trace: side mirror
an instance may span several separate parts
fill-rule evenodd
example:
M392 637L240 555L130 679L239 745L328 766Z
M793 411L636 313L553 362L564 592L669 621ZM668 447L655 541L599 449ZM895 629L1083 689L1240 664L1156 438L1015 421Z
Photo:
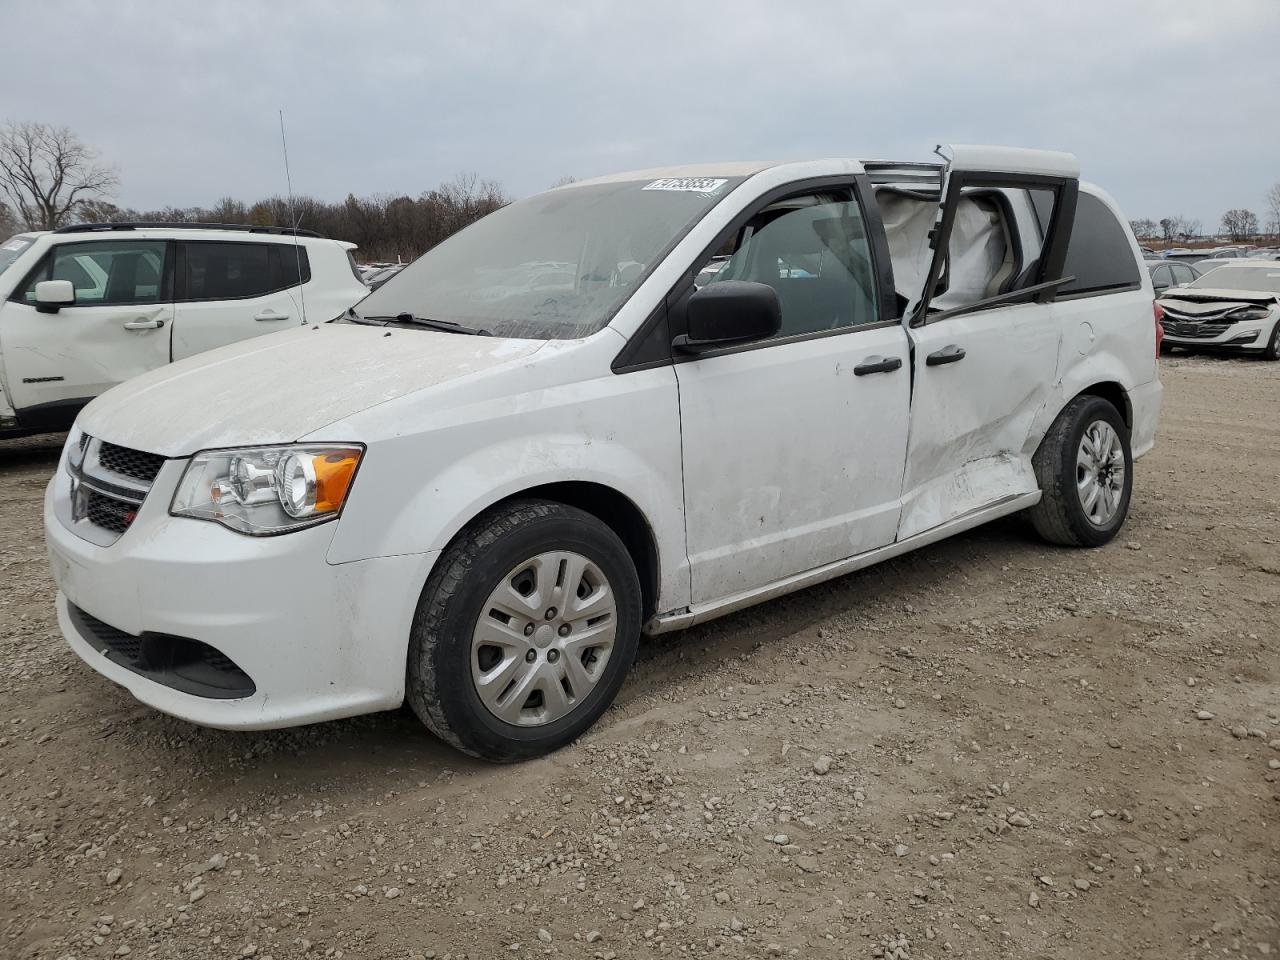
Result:
M689 298L686 309L688 334L676 337L672 345L685 353L699 353L769 338L777 334L781 325L781 307L776 291L766 284L748 281L723 281L718 283L711 283L697 291Z
M68 280L49 280L38 282L35 287L35 304L38 311L44 313L56 313L64 306L70 306L75 304L75 291L73 283Z

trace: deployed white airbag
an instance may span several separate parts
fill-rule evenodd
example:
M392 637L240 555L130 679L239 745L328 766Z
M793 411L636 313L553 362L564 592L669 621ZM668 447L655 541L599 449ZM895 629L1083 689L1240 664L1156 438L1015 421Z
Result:
M995 202L988 198L962 196L957 204L948 251L948 260L944 273L945 291L931 298L931 307L947 309L971 303L996 294L1004 280L1013 270L1012 250L1004 223ZM876 195L887 237L897 292L912 304L920 299L932 258L928 235L934 224L938 208L937 202L897 191L881 190Z

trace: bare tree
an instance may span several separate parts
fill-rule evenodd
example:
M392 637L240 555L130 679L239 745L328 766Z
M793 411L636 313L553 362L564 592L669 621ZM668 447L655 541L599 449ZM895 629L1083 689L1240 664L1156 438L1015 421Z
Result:
M1130 221L1130 227L1137 238L1144 240L1154 239L1159 236L1159 228L1155 222L1149 219L1144 218Z
M1268 228L1272 234L1280 235L1280 183L1276 183L1268 191L1266 197L1269 219Z
M0 202L0 238L7 238L16 232L21 229L20 225L7 204Z
M104 200L83 200L78 206L76 211L77 219L83 223L107 223L127 219L125 212L114 203Z
M1165 241L1171 243L1177 240L1186 240L1199 232L1199 221L1191 221L1181 215L1176 215L1163 218L1159 221L1160 232Z
M1243 208L1233 208L1224 213L1221 221L1223 230L1235 242L1251 239L1258 231L1258 219L1253 212Z
M119 183L114 169L98 164L96 151L81 142L68 128L36 123L9 123L0 129L0 191L14 207L20 220L32 229L52 229L62 225L75 214L86 201L103 199Z

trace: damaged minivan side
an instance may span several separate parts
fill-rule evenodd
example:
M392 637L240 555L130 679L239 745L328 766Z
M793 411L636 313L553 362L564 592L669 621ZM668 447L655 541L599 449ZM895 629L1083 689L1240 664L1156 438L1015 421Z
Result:
M587 731L620 690L642 634L677 630L875 563L1020 510L1051 543L1096 547L1111 541L1127 518L1135 459L1152 447L1161 395L1151 283L1125 220L1104 192L1081 181L1071 155L1009 148L953 147L938 164L842 160L704 165L637 172L578 182L509 205L443 242L338 320L227 347L136 378L94 401L80 415L46 495L45 523L62 631L80 657L148 705L211 727L260 730L409 705L432 731L468 754L505 762L557 749Z

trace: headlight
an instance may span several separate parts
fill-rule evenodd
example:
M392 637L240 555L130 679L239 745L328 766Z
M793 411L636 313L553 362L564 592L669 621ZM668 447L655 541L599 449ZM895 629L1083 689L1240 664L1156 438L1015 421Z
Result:
M1269 308L1260 306L1254 306L1252 307L1240 308L1229 315L1232 320L1239 321L1249 321L1266 319L1270 314Z
M185 470L170 507L170 515L212 520L239 532L252 535L270 535L296 530L335 518L341 510L363 452L361 446L304 444L298 445L205 451L194 456Z

